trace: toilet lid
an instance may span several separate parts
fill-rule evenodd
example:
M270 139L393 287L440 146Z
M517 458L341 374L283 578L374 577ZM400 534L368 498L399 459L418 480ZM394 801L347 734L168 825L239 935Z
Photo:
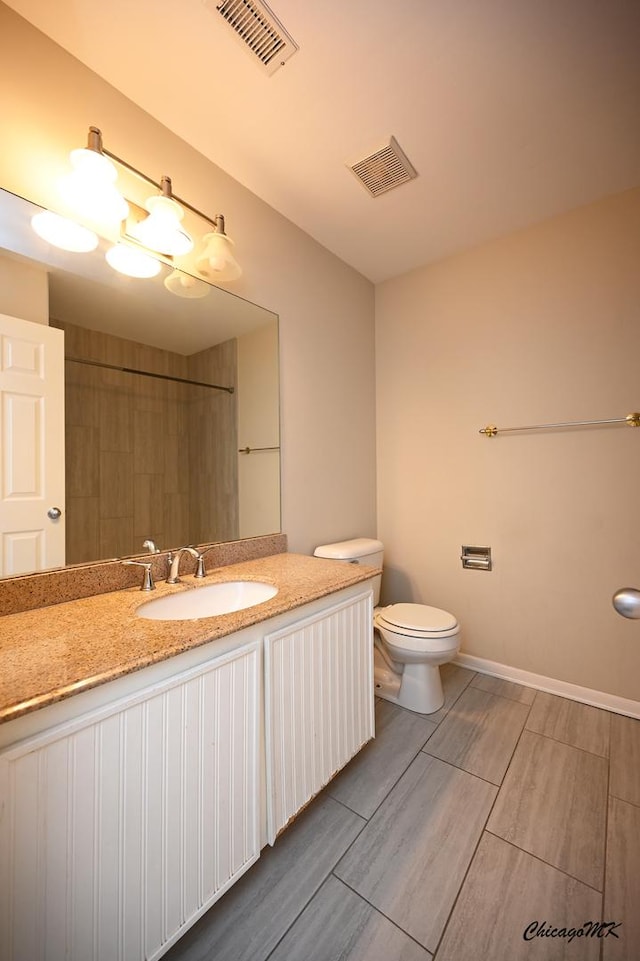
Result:
M440 632L453 630L458 625L455 617L447 611L421 604L407 603L399 603L383 609L380 613L381 618L392 626L405 629L429 632Z

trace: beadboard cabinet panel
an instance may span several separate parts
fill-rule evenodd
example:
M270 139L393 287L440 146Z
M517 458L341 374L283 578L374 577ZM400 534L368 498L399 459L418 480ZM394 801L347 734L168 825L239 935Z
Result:
M259 857L260 837L259 741L261 698L261 644L257 641L125 699L4 750L0 755L0 957L4 961L132 961L157 958Z
M265 697L268 841L272 844L278 834L296 814L374 735L374 686L373 681L372 594L369 590L265 637Z

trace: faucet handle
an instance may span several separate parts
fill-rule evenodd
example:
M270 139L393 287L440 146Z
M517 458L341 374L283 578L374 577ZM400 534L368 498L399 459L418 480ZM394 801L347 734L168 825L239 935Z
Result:
M131 560L124 560L120 563L124 565L139 566L144 568L144 572L142 585L140 589L143 591L150 591L155 589L152 572L152 564L149 562L143 562Z
M204 564L204 556L217 545L211 545L210 547L206 548L201 552L196 550L197 560L196 570L193 577L200 579L206 577L206 572Z

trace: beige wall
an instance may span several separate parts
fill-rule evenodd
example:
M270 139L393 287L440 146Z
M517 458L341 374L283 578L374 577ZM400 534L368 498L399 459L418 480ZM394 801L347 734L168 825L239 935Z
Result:
M24 319L35 323L48 324L49 312L49 302L47 276L44 271L12 258L0 255L0 313Z
M280 314L281 358L283 530L289 535L289 549L309 552L321 541L375 532L375 479L373 286L331 254L7 8L0 3L2 54L0 61L0 185L44 204L51 201L52 184L68 169L68 150L84 145L90 124L102 127L106 147L155 178L169 173L177 193L210 215L223 212L245 274L232 290Z
M640 700L640 622L622 619L612 609L611 596L619 586L640 585L640 523L637 516L640 475L640 430L628 426L505 435L486 440L477 430L489 423L508 426L622 416L640 407L640 189L608 199L382 285L376 291L378 378L378 533L387 546L389 566L383 585L387 600L412 598L454 611L462 624L464 652L620 696ZM492 573L461 570L461 544L491 545L496 565Z

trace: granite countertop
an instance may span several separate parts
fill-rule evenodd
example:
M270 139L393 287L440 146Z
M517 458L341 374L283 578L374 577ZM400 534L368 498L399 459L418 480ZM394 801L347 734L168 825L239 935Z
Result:
M377 568L348 564L302 555L283 553L221 567L209 572L203 581L196 581L188 574L178 586L160 582L153 593L143 593L136 587L0 617L0 723L20 716L252 625L372 577L379 572ZM230 614L187 621L155 621L137 617L135 612L143 603L170 593L192 590L214 583L239 579L262 581L278 586L278 592L272 599L250 608Z

